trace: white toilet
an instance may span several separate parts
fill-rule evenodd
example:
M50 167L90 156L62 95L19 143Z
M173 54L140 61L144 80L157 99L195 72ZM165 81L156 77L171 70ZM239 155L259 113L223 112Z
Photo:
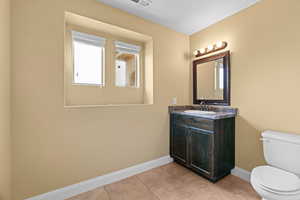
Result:
M272 131L266 131L262 133L263 148L264 152L264 156L268 166L261 166L254 168L251 174L251 183L256 192L261 196L263 200L300 200L300 135L294 134L283 133Z

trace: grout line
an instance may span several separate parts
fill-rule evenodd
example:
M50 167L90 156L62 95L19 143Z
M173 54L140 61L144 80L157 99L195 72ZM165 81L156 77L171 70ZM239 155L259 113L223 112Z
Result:
M127 178L152 169L172 162L174 160L168 155L153 160L142 163L123 169L106 174L77 183L58 189L54 190L26 199L27 200L64 200L71 197L75 196L79 194L93 190L96 188L100 187L120 181ZM115 198L112 195L111 199Z
M136 182L137 183L143 185L147 191L145 195L152 195L154 200L162 200L154 191L150 186L149 187L146 181L145 183L140 175L144 173L150 172L156 169L162 170L162 173L165 173L170 175L168 170L164 167L170 164L167 164L162 166L151 169L144 172L127 178L127 179L132 178L134 178ZM231 175L233 179L229 178L225 183L230 185L234 185L235 183L239 183L239 186L237 186L239 192L241 192L252 196L252 193L255 197L257 196L251 185L238 177ZM112 200L114 195L114 191L109 189L109 185L111 185L112 184L108 184L101 187L99 188L103 188L105 193L107 194L108 200ZM211 184L208 180L204 179L202 180L205 180L205 184L209 186L210 188L212 185L212 191L213 191L218 187L220 187L216 184ZM128 196L126 195L131 192L129 191L125 190L122 192L126 193L121 195L122 200L126 199L128 200ZM238 199L238 195L233 191L228 191L234 195L234 199L236 200ZM91 196L85 197L78 198L78 200L88 200L92 197ZM122 191L124 187L123 183L122 182L121 185ZM195 173L188 170L187 174L191 173ZM126 179L122 179L124 180L119 181L117 182L121 182ZM97 189L93 189L95 190L90 191L88 192L92 192ZM186 174L182 175L185 176ZM259 198L254 198L257 199Z
M157 200L161 200L152 190L152 189L147 186L138 176L139 175L136 175L137 179L149 190L149 192L153 194L157 199ZM159 168L160 168L160 167L159 166ZM151 170L150 169L150 171L151 171Z
M111 199L110 195L106 188L106 184L105 186L103 186L104 191L106 192L109 200L111 200Z
M152 189L145 184L139 177L140 174L145 173L143 172L138 174L137 174L133 176L127 177L129 178L133 178L133 177L137 179L137 181L141 183L141 184L145 186L145 187L150 193L151 194L158 200L162 200L152 191ZM108 189L106 188L111 184L109 184L102 186L102 187L106 193L108 197L109 200L112 200L112 198ZM156 167L147 171L144 172L147 172L151 171L155 169L159 169L160 168L163 172L168 174L168 171L163 168L165 166L169 164L164 165L159 167ZM83 192L85 193L78 194L81 195L87 193L87 192ZM90 191L89 192L93 192L95 189ZM121 180L119 181L117 182L119 182L123 181ZM75 197L70 197L72 198L76 197L74 196Z

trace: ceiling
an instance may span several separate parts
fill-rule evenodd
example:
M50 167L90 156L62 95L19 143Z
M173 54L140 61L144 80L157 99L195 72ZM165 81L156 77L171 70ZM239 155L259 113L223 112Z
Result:
M135 3L130 0L97 0L103 3L130 13L143 18L170 28L176 31L190 35L207 27L217 22L242 10L256 3L261 0L151 0L152 4L147 7L143 7L142 5Z

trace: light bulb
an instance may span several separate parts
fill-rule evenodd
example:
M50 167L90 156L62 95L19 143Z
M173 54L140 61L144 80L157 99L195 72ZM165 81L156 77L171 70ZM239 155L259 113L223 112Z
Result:
M203 54L207 51L206 50L205 48L201 48L200 51L201 54Z
M219 48L223 47L224 42L223 41L219 41L216 43L216 47Z
M210 45L207 47L208 51L212 51L214 48L214 46L212 45Z

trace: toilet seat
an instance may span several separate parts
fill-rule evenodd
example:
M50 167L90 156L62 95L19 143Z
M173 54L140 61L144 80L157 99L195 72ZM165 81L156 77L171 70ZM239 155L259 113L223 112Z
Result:
M300 178L294 174L285 171L280 169L269 166L261 166L254 169L253 168L252 175L252 181L257 185L263 189L269 192L280 195L296 195L300 194Z

